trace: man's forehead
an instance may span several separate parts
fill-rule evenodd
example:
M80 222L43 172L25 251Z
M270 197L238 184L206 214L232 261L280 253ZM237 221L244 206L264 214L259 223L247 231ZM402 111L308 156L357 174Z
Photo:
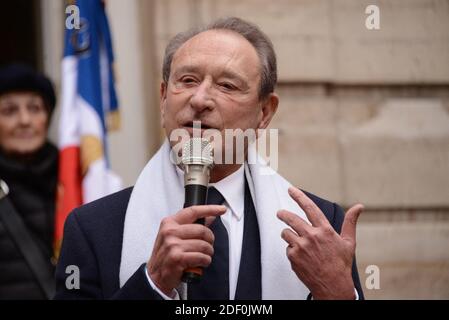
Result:
M251 65L255 66L259 65L259 57L254 47L242 36L232 31L224 30L209 30L198 34L187 41L178 49L173 58L172 62L172 66L179 70L180 68L185 69L189 69L199 68L202 63L201 57L205 55L209 55L213 56L217 59L221 59L227 61L237 61L243 63L247 68ZM177 71L173 69L171 71Z
M199 33L195 35L186 41L181 47L187 47L209 45L215 45L220 44L228 46L230 44L240 43L241 44L245 43L250 46L251 45L243 36L236 32L230 30L220 29L214 29L212 30L207 30Z

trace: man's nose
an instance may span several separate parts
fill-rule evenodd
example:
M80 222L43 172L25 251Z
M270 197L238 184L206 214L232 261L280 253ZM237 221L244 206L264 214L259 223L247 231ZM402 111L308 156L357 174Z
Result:
M201 112L206 109L212 109L214 106L214 102L211 93L212 85L210 81L204 80L197 88L190 100L190 103L193 109L194 109L198 112Z

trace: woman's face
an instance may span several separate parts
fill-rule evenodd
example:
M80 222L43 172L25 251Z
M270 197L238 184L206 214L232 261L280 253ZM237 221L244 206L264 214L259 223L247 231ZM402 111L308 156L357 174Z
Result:
M48 126L48 112L45 106L44 101L39 94L32 92L12 92L6 93L0 96L0 147L8 154L19 156L24 156L32 154L41 148L45 144Z

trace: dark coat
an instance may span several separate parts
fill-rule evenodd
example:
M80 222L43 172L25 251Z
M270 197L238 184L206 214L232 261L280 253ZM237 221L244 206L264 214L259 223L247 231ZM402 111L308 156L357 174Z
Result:
M8 184L10 191L8 197L25 224L35 241L46 256L49 270L55 270L51 263L55 205L58 165L58 149L48 142L33 158L26 162L19 162L8 157L0 150L0 178ZM0 299L44 299L45 297L25 260L0 220Z

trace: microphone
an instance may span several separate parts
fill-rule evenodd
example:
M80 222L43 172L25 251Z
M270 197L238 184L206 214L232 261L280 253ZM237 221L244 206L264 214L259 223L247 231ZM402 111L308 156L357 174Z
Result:
M213 149L209 141L203 138L194 137L188 140L183 146L181 163L185 174L184 175L185 197L184 208L197 205L206 205L207 192L210 176L210 171L213 166ZM181 280L188 283L200 282L203 271L201 267L191 268L186 269ZM204 225L206 219L202 218L194 222Z

